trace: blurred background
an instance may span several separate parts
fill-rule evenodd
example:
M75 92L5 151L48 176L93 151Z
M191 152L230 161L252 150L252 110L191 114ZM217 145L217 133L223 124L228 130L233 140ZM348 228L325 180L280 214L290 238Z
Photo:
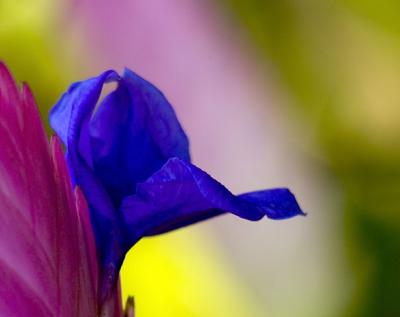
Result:
M236 193L270 187L287 186L294 192L308 216L284 221L247 222L229 215L168 234L143 240L132 249L122 270L123 294L135 296L138 316L189 317L252 317L335 316L345 317L400 316L400 123L400 2L395 0L376 1L372 0L283 0L279 1L237 0L204 1L186 0L62 0L0 0L0 59L5 61L18 79L30 83L45 120L49 109L71 82L93 76L105 69L129 67L158 86L175 107L178 115L191 140L193 161Z

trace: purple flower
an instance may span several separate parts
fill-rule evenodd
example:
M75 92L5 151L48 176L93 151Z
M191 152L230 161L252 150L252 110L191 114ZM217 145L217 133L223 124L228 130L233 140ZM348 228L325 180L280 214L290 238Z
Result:
M254 221L266 217L273 219L283 219L303 214L293 195L288 189L282 188L252 192L236 196L201 169L191 164L190 160L188 139L177 118L172 107L161 92L154 86L131 71L127 69L121 77L114 70L107 71L98 76L72 85L50 112L50 123L67 148L67 159L73 181L81 187L88 201L103 273L103 285L102 296L107 296L114 283L126 252L142 237L163 233L228 212L243 218ZM104 83L115 82L119 85L98 104Z

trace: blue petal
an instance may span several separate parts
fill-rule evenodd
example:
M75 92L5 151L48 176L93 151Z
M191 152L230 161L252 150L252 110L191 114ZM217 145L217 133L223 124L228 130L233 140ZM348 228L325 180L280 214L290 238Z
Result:
M106 71L97 77L73 84L52 109L49 116L51 126L61 138L67 149L67 159L71 174L74 180L82 189L85 195L89 205L91 214L91 219L94 229L98 249L101 257L115 257L115 255L105 255L105 250L109 253L111 249L108 245L118 244L119 236L119 228L116 217L115 209L111 200L107 192L92 168L93 164L88 131L88 125L97 102L100 96L103 84L107 82L120 79L118 75L115 71Z
M156 87L128 69L125 69L124 78L136 110L142 115L146 125L147 132L153 139L153 141L157 146L161 154L164 158L177 157L184 160L190 161L189 146L189 141L177 118L173 108L160 90L159 91ZM144 108L142 110L138 110L139 106Z
M282 219L304 214L301 210L294 196L288 189L282 188L261 191L235 196L221 184L215 180L205 172L188 162L172 157L162 168L145 182L138 184L136 194L128 197L123 202L121 208L124 220L126 236L132 245L143 236L158 234L172 230L228 212L249 220L256 221L266 216L275 219Z
M130 71L126 69L123 80L119 84L117 90L110 94L100 105L90 123L90 131L93 159L97 175L106 186L116 205L118 205L124 196L134 194L136 183L144 181L162 166L170 157L175 156L185 160L190 160L188 139L179 123L171 106L161 92L151 84Z

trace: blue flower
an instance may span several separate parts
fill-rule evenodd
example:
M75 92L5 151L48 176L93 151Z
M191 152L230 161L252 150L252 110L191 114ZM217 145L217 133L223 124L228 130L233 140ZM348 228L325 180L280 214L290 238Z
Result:
M154 86L131 71L126 69L122 77L112 70L103 73L98 76L72 85L50 112L50 123L65 145L67 150L66 156L73 182L81 187L89 204L103 276L103 297L107 296L115 281L126 252L141 238L166 232L204 220L228 212L245 219L256 221L266 216L272 219L283 219L303 214L293 195L288 189L280 188L252 192L236 196L205 172L190 163L189 144L188 139L178 120L172 107L161 92ZM104 83L117 82L117 88L109 94L98 104Z

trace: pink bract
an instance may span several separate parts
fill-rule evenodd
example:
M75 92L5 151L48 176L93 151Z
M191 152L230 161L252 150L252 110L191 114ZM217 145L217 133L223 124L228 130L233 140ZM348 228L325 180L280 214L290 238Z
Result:
M95 243L85 199L78 188L72 189L62 149L59 140L54 136L49 144L33 97L27 85L23 84L21 90L17 87L10 73L4 64L0 63L0 316L100 316L122 316L119 289L109 301L100 307L98 300L98 267Z

